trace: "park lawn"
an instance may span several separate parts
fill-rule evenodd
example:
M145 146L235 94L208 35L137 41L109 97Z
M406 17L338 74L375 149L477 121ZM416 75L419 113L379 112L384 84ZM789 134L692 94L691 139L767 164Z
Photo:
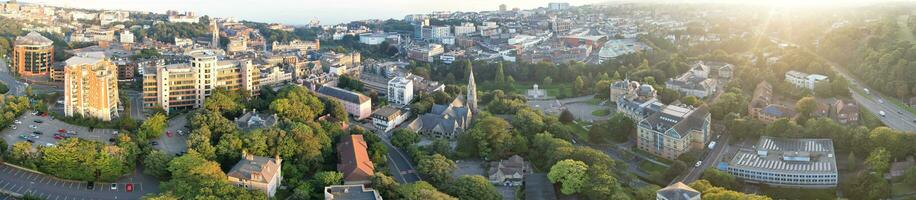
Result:
M663 166L644 160L641 160L638 164L639 169L651 174L653 172L665 173L667 170L667 168Z
M588 130L587 130L581 126L587 122L579 121L577 122L579 123L572 123L565 125L570 128L577 137L582 140L587 140L585 141L579 141L582 142L586 142L589 138L588 134Z
M596 110L591 113L591 115L596 116L606 116L610 114L610 110L608 109L599 109L601 110Z

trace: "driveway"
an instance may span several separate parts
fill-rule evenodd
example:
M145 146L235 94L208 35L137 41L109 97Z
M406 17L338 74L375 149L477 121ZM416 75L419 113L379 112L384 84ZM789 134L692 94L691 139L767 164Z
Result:
M158 181L154 179L141 174L136 171L131 175L121 179L115 183L117 188L111 189L111 183L97 182L92 189L88 189L87 182L58 179L52 176L24 170L4 164L0 166L0 190L20 194L29 194L46 200L95 199L139 199L146 194L154 194L159 192ZM125 188L127 184L132 184L134 188L132 192L128 192Z

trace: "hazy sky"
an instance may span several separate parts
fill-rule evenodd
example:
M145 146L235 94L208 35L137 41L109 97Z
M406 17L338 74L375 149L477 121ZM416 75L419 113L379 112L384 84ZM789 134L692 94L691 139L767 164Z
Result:
M509 9L513 8L528 9L539 7L545 7L550 2L566 2L577 5L603 2L607 0L455 0L18 0L21 2L40 3L58 6L89 8L121 9L139 11L148 11L163 13L167 10L193 11L202 15L207 15L219 17L235 17L239 19L264 22L277 22L291 24L306 24L312 19L319 19L322 24L333 24L355 20L370 19L386 19L390 18L401 19L408 14L428 13L434 11L472 11L497 10L499 4L506 4Z

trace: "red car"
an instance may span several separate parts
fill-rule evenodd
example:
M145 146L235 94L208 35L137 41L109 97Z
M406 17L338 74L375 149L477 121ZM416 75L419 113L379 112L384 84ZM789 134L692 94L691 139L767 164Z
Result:
M167 131L166 134L168 137L172 137L173 135L171 131Z
M64 138L63 136L56 135L55 134L54 139L60 140Z
M129 183L127 183L125 188L127 192L132 192L133 190L133 184Z
M66 130L64 129L59 129L58 132L61 133L66 133Z

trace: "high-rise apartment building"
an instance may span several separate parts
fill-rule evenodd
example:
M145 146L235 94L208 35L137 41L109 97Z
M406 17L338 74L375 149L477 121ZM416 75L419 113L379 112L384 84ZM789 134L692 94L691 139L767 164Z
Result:
M12 68L21 76L25 76L48 75L51 69L53 62L53 41L43 36L36 32L30 32L25 36L17 37L14 43L11 62Z
M189 54L191 58L190 63L185 63L151 67L144 70L143 84L144 106L148 108L161 107L167 111L179 109L189 109L201 107L206 97L210 95L210 91L218 87L222 87L232 90L256 91L259 84L259 70L248 60L219 60L218 56L210 50L195 50Z
M64 83L64 110L66 116L80 116L96 118L105 121L109 121L118 116L118 109L119 101L117 71L116 65L104 57L100 51L100 55L82 55L72 57L65 61L66 65L64 69L65 78Z
M406 76L399 76L392 79L388 81L387 86L387 90L388 101L393 104L402 105L409 105L413 98L413 81L407 77L413 76L409 74Z

